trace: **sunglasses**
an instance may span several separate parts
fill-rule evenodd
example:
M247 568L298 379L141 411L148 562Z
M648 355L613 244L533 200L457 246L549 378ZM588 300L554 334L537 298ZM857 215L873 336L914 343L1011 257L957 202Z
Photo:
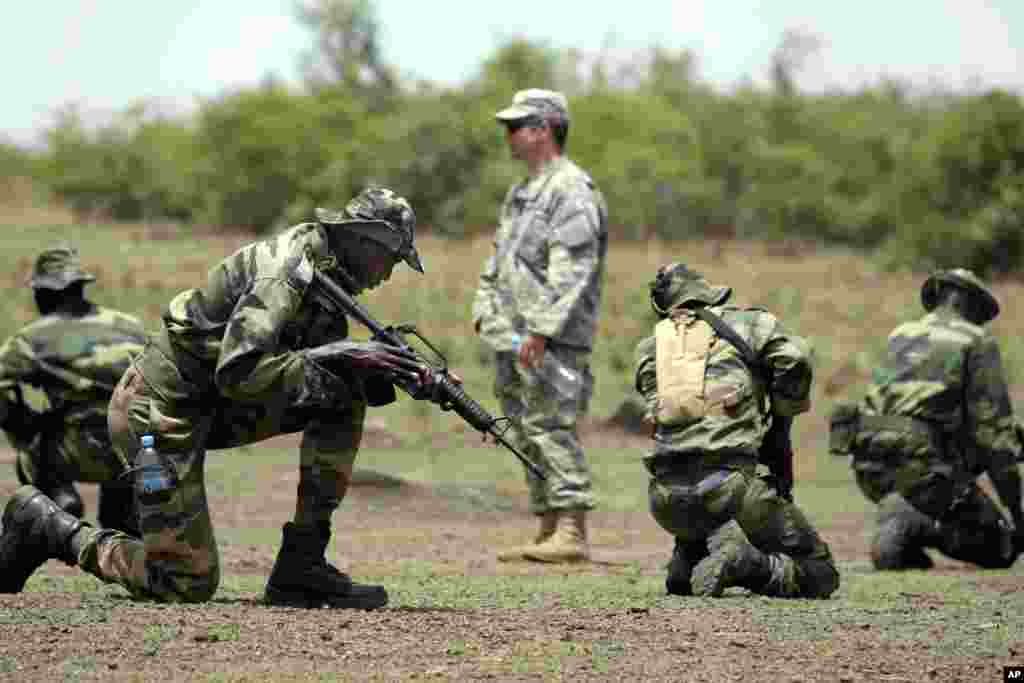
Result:
M530 128L537 128L542 127L546 124L541 120L530 117L525 118L512 121L506 121L505 123L508 133L513 134L525 127Z

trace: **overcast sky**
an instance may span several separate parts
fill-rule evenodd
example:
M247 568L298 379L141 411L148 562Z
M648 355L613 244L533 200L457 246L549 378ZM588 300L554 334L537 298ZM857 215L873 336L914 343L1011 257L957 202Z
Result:
M764 80L772 51L785 29L797 29L822 37L824 44L799 81L803 87L841 86L849 88L887 76L951 88L999 86L1024 90L1024 0L861 0L854 2L819 0L635 0L624 4L570 0L460 1L376 0L377 15L383 27L385 59L405 74L453 84L473 75L481 62L505 37L520 36L595 53L610 41L622 51L656 44L669 49L688 48L697 54L699 77L727 88L744 79ZM89 112L114 112L141 98L158 98L170 108L187 109L198 96L215 94L227 87L256 83L269 71L290 80L297 78L299 55L311 45L310 35L294 21L291 0L169 0L160 3L135 0L44 0L6 4L4 11L5 34L0 46L6 89L0 104L0 136L22 143L38 141L38 131L51 123L54 109L67 102L77 102Z

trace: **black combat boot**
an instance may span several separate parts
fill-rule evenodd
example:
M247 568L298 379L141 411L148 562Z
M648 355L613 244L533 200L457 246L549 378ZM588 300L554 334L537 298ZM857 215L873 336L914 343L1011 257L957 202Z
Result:
M769 557L750 543L745 533L736 521L731 521L718 529L707 541L709 555L698 563L694 568L691 581L691 587L694 595L705 597L720 597L725 589L731 586L743 587L757 593L763 593L772 579L772 565Z
M77 531L85 525L81 520L65 512L52 500L32 485L25 485L16 490L6 505L3 516L3 533L0 537L0 593L19 593L32 573L49 559L59 559L72 566L77 565L79 548L73 546L72 539Z
M668 594L683 596L692 596L691 579L693 567L708 554L706 545L703 541L687 544L676 538L672 556L667 569L667 575L665 585Z
M329 523L321 522L314 526L298 526L290 522L284 525L282 545L267 583L264 600L268 605L313 608L325 606L336 608L372 609L384 606L388 600L387 592L382 586L353 583L349 576L339 571L326 561L324 554L331 535Z
M912 506L902 498L888 497L880 505L878 527L872 541L870 553L874 567L878 570L927 570L932 568L934 564L931 558L925 551L925 547L938 545L942 542L938 523Z
M104 483L99 486L99 496L97 522L101 528L112 529L124 532L137 538L141 538L137 509L135 503L134 489L130 485L118 483Z

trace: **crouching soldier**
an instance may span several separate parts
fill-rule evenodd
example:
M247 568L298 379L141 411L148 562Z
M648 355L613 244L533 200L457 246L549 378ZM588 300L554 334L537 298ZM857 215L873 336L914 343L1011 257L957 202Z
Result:
M931 547L950 557L986 568L1008 568L1023 548L1024 513L1021 508L1021 479L1016 465L1021 449L997 342L985 325L999 314L999 304L987 286L969 269L939 271L927 278L920 293L926 316L900 325L889 336L885 359L874 373L871 385L861 403L840 404L831 416L831 443L834 454L851 454L856 483L867 498L878 504L878 522L871 546L871 559L878 570L929 569L934 561L924 550ZM975 478L986 472L1012 517L1013 526L1004 517L994 499L981 489Z
M282 543L266 586L265 601L276 606L376 608L388 602L384 587L357 583L326 561L325 553L331 534L331 516L347 492L368 406L386 405L396 399L393 381L412 388L431 381L414 354L375 341L349 342L346 319L320 292L313 273L323 274L354 295L387 281L400 260L422 274L422 265L413 243L415 219L408 201L383 188L364 190L341 211L318 210L316 222L301 224L244 247L212 268L205 284L175 296L166 309L163 329L121 379L110 404L109 427L116 446L127 459L136 456L143 436L153 436L155 466L136 488L140 495L141 541L105 528L93 528L62 512L40 491L29 486L18 489L4 511L4 533L0 540L0 592L19 592L28 576L46 559L59 558L108 582L120 584L136 596L171 602L202 602L213 597L220 579L219 559L206 496L204 466L207 450L248 444L281 433L302 431L297 498L293 520L284 524Z
M98 524L138 535L136 514L129 480L119 477L125 468L112 449L107 426L107 408L115 386L135 356L143 350L148 337L136 317L95 305L84 297L84 286L96 277L82 269L77 251L71 245L61 244L44 250L37 258L29 282L41 317L17 332L0 347L0 426L17 451L16 474L20 484L31 484L48 495L61 509L78 518L86 513L74 482L99 483ZM24 399L26 386L44 393L49 407L42 411Z
M698 273L679 263L660 268L650 288L650 302L661 319L653 335L639 343L636 352L636 387L645 399L649 418L654 425L654 451L643 460L650 474L649 505L655 520L674 537L675 544L665 585L669 594L719 597L727 587L737 586L768 596L828 598L839 586L839 577L828 547L789 496L787 483L774 475L757 476L759 452L772 420L784 420L808 409L812 372L808 342L790 333L766 310L728 305L732 288L711 285Z

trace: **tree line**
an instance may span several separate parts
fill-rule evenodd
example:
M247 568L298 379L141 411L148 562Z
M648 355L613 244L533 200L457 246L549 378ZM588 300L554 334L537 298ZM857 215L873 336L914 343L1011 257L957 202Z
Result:
M380 58L379 31L369 0L321 0L298 8L317 40L303 64L305 79L300 87L269 78L257 86L224 92L206 100L189 116L163 116L143 103L129 107L101 126L87 126L74 106L62 110L38 153L0 144L0 168L6 176L29 174L80 215L123 220L171 220L263 231L309 218L315 206L336 205L368 183L391 185L412 201L421 223L450 236L462 236L489 229L504 193L524 170L507 156L503 132L492 117L519 88L541 86L564 90L570 97L571 122L567 154L590 171L607 198L616 239L682 239L722 236L805 239L879 251L892 263L922 267L963 265L990 275L1015 271L1024 259L1024 104L1019 94L995 89L964 94L919 93L894 80L847 91L806 94L796 88L800 43L785 35L773 59L769 86L749 84L725 92L700 80L692 53L654 48L618 64L523 39L509 39L483 60L476 74L456 88L406 79Z

